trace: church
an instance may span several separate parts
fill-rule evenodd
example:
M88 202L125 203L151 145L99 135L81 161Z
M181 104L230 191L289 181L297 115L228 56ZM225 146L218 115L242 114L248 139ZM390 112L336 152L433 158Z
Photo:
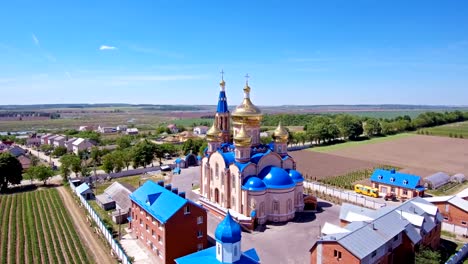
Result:
M268 221L273 222L283 222L291 220L297 211L303 211L304 206L303 195L303 177L296 169L296 164L293 158L287 153L288 132L280 123L273 133L273 142L266 145L260 142L260 127L263 115L259 108L254 105L250 98L251 89L247 80L244 89L244 99L231 115L228 106L224 79L222 78L217 109L213 126L208 130L207 135L208 146L201 161L201 169L200 192L201 198L221 209L224 213L228 210L236 214L238 219L254 219L257 224L264 224Z

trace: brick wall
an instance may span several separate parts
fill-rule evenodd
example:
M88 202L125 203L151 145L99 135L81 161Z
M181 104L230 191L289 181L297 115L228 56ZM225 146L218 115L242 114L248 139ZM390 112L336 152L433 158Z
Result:
M359 264L360 260L353 255L339 244L336 242L324 242L326 243L321 243L322 247L322 262L320 263L317 262L318 246L317 242L311 250L311 256L310 263L313 264L344 264L342 263L351 264Z
M448 223L457 225L462 226L467 226L466 222L468 222L468 213L457 207L447 202L434 202L432 203L438 207L440 212L444 218L444 221ZM461 223L465 221L465 224Z

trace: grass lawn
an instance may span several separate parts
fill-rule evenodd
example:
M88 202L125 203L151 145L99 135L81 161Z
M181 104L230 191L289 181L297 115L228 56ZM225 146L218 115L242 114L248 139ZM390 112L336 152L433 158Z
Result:
M437 196L454 195L468 187L468 181L465 181L465 182L461 184L457 183L449 183L435 190L426 190L425 192L432 195Z
M145 183L146 181L151 180L155 181L164 180L164 176L160 175L137 175L135 176L124 177L120 178L114 179L110 181L106 181L103 183L98 183L95 190L95 194L98 195L103 193L105 189L115 182L126 183L136 188Z
M456 137L460 138L461 136L466 139L468 138L468 121L464 122L462 122L450 124L428 128L424 128L420 129L420 131L429 132L430 135L441 136L450 137L448 136L452 135L452 137Z
M324 152L329 152L338 150L350 147L376 143L383 142L396 139L412 136L414 134L406 133L400 133L402 134L393 135L382 137L371 138L371 139L359 141L348 141L343 143L339 143L331 145L323 146L318 146L307 149L311 151Z
M112 224L112 226L114 234L118 235L119 225L112 221L111 213L116 210L111 210L107 211L103 210L97 203L95 200L91 200L89 201L88 201L90 205L99 216L103 222L108 224ZM122 236L126 234L125 228L129 227L128 226L128 223L124 223L126 224L121 224L121 230Z

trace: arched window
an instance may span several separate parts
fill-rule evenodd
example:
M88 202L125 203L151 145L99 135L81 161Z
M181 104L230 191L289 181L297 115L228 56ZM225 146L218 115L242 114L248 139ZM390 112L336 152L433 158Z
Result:
M234 246L234 255L236 258L238 251L237 253L238 249L237 251L237 246Z
M279 213L279 201L273 201L272 206L274 214L275 213Z
M300 205L301 203L302 195L303 194L299 193L297 195L296 205Z
M292 212L292 200L290 199L288 199L287 204L287 212Z
M260 216L261 218L264 214L265 207L264 209L265 206L263 201L262 203L261 201L260 206L259 218Z
M216 179L220 178L219 177L219 165L217 162L215 166Z
M218 248L217 246L218 251L218 255L222 254L221 253L221 247L218 243Z
M211 170L210 177L211 183L213 180L213 176L214 172L212 168Z
M224 173L221 173L221 185L224 185Z
M231 207L235 207L235 198L233 195L232 198Z
M235 189L236 187L236 176L235 175L231 175L232 179L232 188Z

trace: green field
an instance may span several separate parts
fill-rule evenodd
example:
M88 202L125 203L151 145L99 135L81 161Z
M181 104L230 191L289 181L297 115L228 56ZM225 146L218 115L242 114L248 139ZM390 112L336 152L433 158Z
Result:
M338 150L351 147L370 144L378 143L387 141L406 137L412 136L415 134L405 133L400 133L402 134L393 135L382 137L371 138L371 139L359 141L348 141L343 143L339 143L331 145L324 146L320 146L309 148L308 150L312 151L321 152L329 152Z
M85 248L81 241L56 189L49 189L8 195L0 195L0 224L1 230L0 234L1 238L0 245L0 263L92 263L93 261L86 252Z
M460 138L462 137L466 139L467 137L468 139L468 121L465 122L462 122L449 124L430 128L424 128L419 131L419 133L428 131L427 132L431 135L442 136L450 137L448 136Z
M360 181L370 178L375 169L379 168L388 169L386 170L393 169L397 169L395 170L401 169L396 167L388 165L380 165L371 169L367 169L356 171L350 172L345 174L319 180L321 182L328 185L334 186L340 188L352 190L354 189L354 184Z

